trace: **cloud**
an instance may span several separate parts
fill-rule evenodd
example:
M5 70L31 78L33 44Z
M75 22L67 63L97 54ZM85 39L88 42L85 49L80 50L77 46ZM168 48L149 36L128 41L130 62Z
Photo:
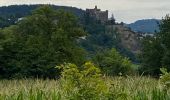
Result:
M115 16L119 22L122 21L129 23L139 19L152 18L159 18L159 19L166 15L168 13L170 13L170 9L169 4L170 6L170 0L0 0L0 5L3 6L1 5L26 4L53 4L58 5L71 6L80 8L84 9L88 8L92 8L96 5L103 10L110 10L110 16L113 12Z

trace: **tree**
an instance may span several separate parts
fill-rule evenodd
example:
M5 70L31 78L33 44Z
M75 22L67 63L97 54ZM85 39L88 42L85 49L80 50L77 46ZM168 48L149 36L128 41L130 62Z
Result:
M160 44L160 39L153 37L146 37L142 42L142 53L140 55L140 59L142 62L142 67L138 70L140 70L142 74L144 71L144 74L157 75L159 75L159 70L162 65L161 60L163 52L163 50Z
M83 63L84 59L84 50L83 50L77 46L76 40L80 37L84 35L85 35L85 33L82 28L81 29L79 25L76 18L73 14L63 11L57 11L53 10L50 6L43 6L33 11L31 15L24 18L20 21L17 25L9 27L3 30L4 39L2 39L1 45L3 49L1 50L0 51L0 60L1 64L0 65L3 72L2 76L7 78L12 77L45 77L54 78L59 73L55 68L56 65L61 64L65 62L68 63L68 62L72 63L79 64Z
M143 41L143 47L141 55L142 67L142 71L146 72L153 75L158 75L160 74L160 70L158 70L162 67L166 67L169 71L170 69L170 38L170 18L168 15L163 19L162 20L160 26L160 32L158 33L153 37L146 37Z
M103 53L101 53L95 56L97 57L94 58L94 62L100 67L104 74L111 75L119 75L120 73L124 75L131 74L132 74L133 70L132 68L132 64L130 60L127 58L120 55L119 52L116 51L116 49L112 49Z
M163 53L161 54L163 54L162 59L161 63L162 61L162 66L166 66L169 71L170 69L170 18L168 14L162 21L161 25L160 26L160 30L159 37L157 37L161 40L161 44L159 45L161 45L163 49Z

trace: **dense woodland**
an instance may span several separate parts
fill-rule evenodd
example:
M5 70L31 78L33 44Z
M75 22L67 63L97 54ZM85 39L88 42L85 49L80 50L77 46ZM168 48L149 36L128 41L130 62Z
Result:
M125 76L128 75L135 75L141 74L157 76L160 74L160 68L164 67L170 70L170 65L169 61L170 53L169 37L170 31L170 19L167 15L162 21L160 25L160 32L153 37L147 37L142 40L141 51L139 55L135 55L119 44L120 39L114 37L118 34L115 29L111 34L106 34L105 31L106 31L105 26L98 22L96 19L89 16L86 16L82 10L73 8L73 12L70 8L65 9L57 9L60 7L44 5L46 6L39 5L29 6L22 5L24 6L15 6L11 11L10 7L4 7L0 8L0 23L1 27L0 32L0 77L9 79L12 78L59 78L61 74L62 69L56 68L56 66L68 63L72 63L80 66L78 69L81 69L81 67L85 62L89 61L94 63L94 65L101 69L102 74L114 76L121 75ZM22 20L19 21L17 20L22 17ZM19 9L20 7L25 9ZM33 9L38 8L35 10Z
M67 11L61 10L55 10L51 7L45 6L46 7L41 7L32 12L27 16L20 21L8 27L4 27L1 31L1 52L0 50L1 56L0 55L1 63L1 73L2 78L29 77L43 77L54 78L59 76L60 71L55 68L55 66L65 63L74 63L80 65L86 61L92 61L96 62L96 64L100 65L103 69L108 71L110 70L105 67L104 63L109 63L108 59L109 57L112 61L112 57L117 56L116 62L118 61L117 65L111 65L110 68L115 67L114 69L110 71L118 70L114 73L108 72L108 74L118 74L122 67L127 66L123 62L127 62L129 68L131 63L127 58L122 57L116 50L111 48L115 48L123 50L118 44L119 40L116 40L113 36L117 34L114 31L113 34L105 34L105 26L100 23L98 23L95 19L88 16L84 16L80 22L80 17L76 17L73 12L73 14ZM101 59L102 55L106 55L102 62L98 63ZM116 54L110 55L109 52L112 52ZM86 37L86 40L82 39L81 37ZM118 65L121 68L116 68Z
M71 7L60 6L50 5L56 10L63 10L74 14L77 18L78 23L83 27L84 31L86 31L88 33L87 37L85 41L83 40L80 41L80 46L82 47L90 53L90 56L92 56L98 52L99 51L103 51L106 49L116 48L121 54L125 56L130 58L133 62L137 63L139 62L133 53L122 46L120 42L120 38L116 38L114 37L118 37L118 33L115 31L112 32L112 34L105 34L107 33L105 27L105 25L103 25L97 21L96 20L96 19L86 15L85 11L77 8ZM42 5L14 5L12 6L8 6L0 7L0 16L1 20L0 21L0 27L2 28L7 27L11 25L15 25L20 19L21 18L30 15L32 11L41 6Z
M30 15L32 11L41 6L43 5L12 5L10 6L6 6L0 7L0 26L1 28L6 27L11 25L16 24L16 23L18 20L20 18ZM84 15L84 11L80 9L72 7L59 6L51 5L53 8L54 9L56 10L61 9L67 11L68 11L75 14L76 16L80 18Z

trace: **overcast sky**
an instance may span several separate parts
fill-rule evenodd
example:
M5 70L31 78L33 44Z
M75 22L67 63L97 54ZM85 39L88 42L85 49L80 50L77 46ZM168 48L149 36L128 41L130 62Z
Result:
M135 21L139 19L148 19L155 18L160 19L167 14L170 13L170 0L0 0L0 6L8 5L21 4L53 4L58 5L71 6L80 8L84 9L88 8L92 8L96 5L103 10L109 10L109 14L111 15L113 13L117 21L119 22L124 21L122 22L130 23Z

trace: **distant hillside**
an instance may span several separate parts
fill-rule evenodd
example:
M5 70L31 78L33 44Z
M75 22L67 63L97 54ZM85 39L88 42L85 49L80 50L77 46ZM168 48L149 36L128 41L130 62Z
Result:
M0 7L0 28L9 26L13 24L15 24L15 23L18 19L19 18L29 15L32 11L36 9L38 7L43 5L13 5L11 6L6 6ZM51 5L53 8L58 9L63 9L65 10L73 13L79 17L83 16L84 15L84 11L82 9L74 8L76 7L71 7L59 6Z
M67 11L71 12L77 16L78 16L79 20L81 24L84 29L88 34L85 38L79 41L80 46L86 50L90 55L88 56L92 56L98 53L99 52L113 48L115 48L123 55L130 58L133 62L136 62L137 61L135 55L138 51L138 41L137 41L135 33L126 28L121 25L104 25L95 19L95 18L85 15L85 11L84 10L72 7L58 6L52 5L53 8L58 9L63 9ZM12 5L14 6L0 7L0 28L7 27L16 23L19 19L20 18L30 15L33 10L42 5Z
M139 20L133 23L129 24L126 25L133 30L135 32L150 33L154 33L155 31L159 31L159 26L160 20L156 19L147 19L143 20Z

